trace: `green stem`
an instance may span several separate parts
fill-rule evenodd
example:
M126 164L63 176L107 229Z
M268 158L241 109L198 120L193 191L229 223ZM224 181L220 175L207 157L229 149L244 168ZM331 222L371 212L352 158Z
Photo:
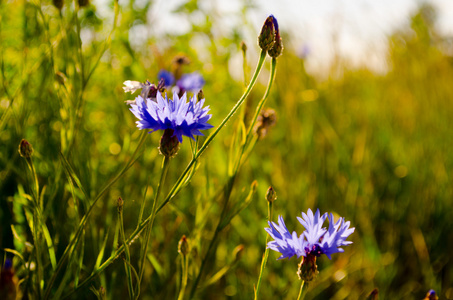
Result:
M304 280L301 280L301 284L299 294L297 298L297 300L303 299L302 294L303 294Z
M89 208L87 212L83 217L74 236L66 248L62 256L59 261L55 271L52 276L46 289L44 299L48 299L50 297L51 289L59 273L62 269L63 265L66 260L70 255L77 244L81 233L85 227L88 219L91 213L97 202L112 185L135 163L136 156L143 145L147 135L147 131L144 131L141 136L139 143L137 147L127 163L123 168L99 193L95 198L93 202Z
M182 265L181 263L182 271L182 279L181 288L179 293L178 300L183 300L184 298L185 290L187 285L188 271L188 256L183 254L182 255Z
M269 235L267 235L266 240L266 246L265 253L264 253L261 265L260 272L257 284L255 291L255 300L259 299L258 298L262 278L267 262L269 253L269 249L267 245L269 241ZM270 222L272 221L273 209L272 202L268 201L268 221Z
M150 217L151 217L150 221L147 227L147 232L145 240L144 249L142 255L142 257L137 285L139 287L141 283L143 276L145 266L146 258L149 242L151 235L152 229L156 214L158 199L163 185L166 177L169 166L170 157L165 156L163 160L161 171L161 175L160 180L158 184L156 193L154 198L152 210ZM138 297L140 295L137 295L137 299Z
M249 129L246 140L244 144L241 148L240 153L236 161L233 173L230 178L225 188L224 196L225 200L220 219L213 237L209 245L208 250L204 259L203 260L191 290L190 299L194 297L198 283L201 278L202 273L211 251L216 241L217 237L219 233L222 229L221 225L224 217L226 215L227 207L231 194L235 179L238 173L240 167L243 154L246 147L250 139L252 139L251 129ZM250 128L253 128L255 122L261 109L265 102L268 96L275 76L276 64L276 59L274 58L272 62L272 66L271 73L267 89L262 99L259 103L252 123Z
M122 202L118 208L120 228L121 239L123 240L123 244L125 251L125 258L126 260L124 264L125 264L126 276L128 281L128 285L129 297L131 300L134 299L134 290L133 288L132 277L130 259L130 253L128 245L126 241L124 230L123 213L123 211Z
M244 101L249 94L254 85L261 70L266 56L266 52L262 51L254 74L246 90L227 116L210 136L206 140L200 149L196 153L190 162L177 180L161 205L156 209L156 214L176 195L182 183L198 159L215 137L234 114ZM95 278L99 274L105 270L124 250L124 246L122 245L116 250L114 254L110 257L97 269L88 277L74 289L64 296L63 299L68 297ZM149 217L140 223L128 239L128 243L135 239L143 230L151 220L152 216Z
M272 58L271 68L271 72L267 88L263 97L258 104L254 115L252 121L249 126L246 137L245 143L242 145L238 159L236 161L234 168L235 173L239 169L244 152L247 147L253 139L253 128L255 125L259 115L268 97L275 78L277 61L276 58Z
M191 161L187 166L174 185L167 196L164 201L157 210L158 213L175 195L178 191L178 189L191 168L206 149L215 137L243 103L253 87L261 70L266 56L266 52L262 50L259 61L254 74L245 92L244 93L230 112L216 129L206 140L194 156Z

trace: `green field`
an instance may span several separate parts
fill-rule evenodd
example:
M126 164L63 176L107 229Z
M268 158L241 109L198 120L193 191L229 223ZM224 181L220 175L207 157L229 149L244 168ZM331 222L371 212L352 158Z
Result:
M152 4L145 5L108 1L109 20L99 18L96 7L83 1L65 1L61 11L49 0L0 1L0 225L0 263L13 259L8 279L5 266L0 279L0 292L8 299L128 299L254 299L267 237L268 203L264 195L271 185L279 196L272 206L272 221L283 215L288 229L302 233L303 228L295 218L310 209L333 213L350 221L355 230L344 252L317 258L319 276L304 285L303 299L364 299L377 287L380 299L421 299L433 288L441 299L453 299L453 76L452 37L441 35L436 29L434 8L423 4L412 16L407 28L400 28L388 37L387 72L381 73L353 66L340 56L331 64L329 73L319 77L306 72L304 58L298 57L288 30L280 27L284 50L276 60L276 74L264 107L274 109L277 122L258 138L254 117L272 73L271 58L267 56L260 74L248 96L243 98L261 55L257 40L261 30L246 22L247 7L243 7L243 23L222 31L216 21L217 12L200 8L198 1L190 0L173 13L192 23L188 34L137 35L138 29L153 26L146 17L148 10L158 15ZM123 92L124 80L158 83L157 74L163 68L177 75L199 72L205 80L203 91L206 105L210 105L210 124L214 126L194 141L185 136L176 157L165 159L158 149L163 130L151 133L137 128L136 119L125 102L138 96ZM301 282L296 273L300 259L278 260L279 254L270 250L257 298L262 299L297 299ZM242 56L243 79L238 80L230 74L229 61ZM31 157L21 157L18 148L23 138L35 149ZM187 238L189 250L179 254L177 246L184 234ZM190 63L174 61L183 54ZM164 161L168 173L161 177Z

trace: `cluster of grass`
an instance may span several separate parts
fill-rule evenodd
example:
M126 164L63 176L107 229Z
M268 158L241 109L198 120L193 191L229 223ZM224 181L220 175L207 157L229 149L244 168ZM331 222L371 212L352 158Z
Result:
M449 40L437 34L433 9L424 5L411 19L410 28L403 28L389 38L388 73L377 74L365 69L351 69L346 62L336 62L328 79L320 81L306 73L303 60L288 47L278 59L277 75L266 105L272 107L278 115L277 123L264 138L251 137L247 151L240 157L247 130L266 87L258 83L246 99L244 104L215 137L199 158L196 153L238 101L254 72L259 50L255 39L246 41L245 82L237 82L230 76L228 66L231 58L241 52L242 23L226 34L216 22L216 12L200 9L195 1L189 1L176 12L182 18L197 21L186 35L147 36L138 47L131 37L134 28L150 26L146 16L152 5L141 6L112 2L110 20L99 19L94 5L78 6L83 1L65 2L61 11L49 1L2 1L0 5L1 84L0 89L0 245L3 258L12 258L20 294L30 298L114 299L140 295L141 299L173 299L178 297L187 277L186 299L192 294L199 299L249 299L253 297L265 248L268 211L264 195L271 184L277 192L278 200L273 203L273 214L286 216L288 228L300 228L295 217L309 208L332 212L347 218L356 229L344 254L318 260L320 275L305 288L305 299L362 299L376 287L383 299L421 299L431 287L443 298L453 299L453 220L449 215L453 202L452 170L453 60L445 54ZM144 229L158 190L163 159L157 148L161 134L140 132L135 125L135 118L123 102L131 97L123 93L122 84L125 80L154 81L160 68L172 69L172 58L182 53L192 61L183 71L201 71L206 81L203 91L213 116L210 123L216 126L195 142L185 139L177 156L171 160L165 181L160 187L159 205L171 200L156 213L146 255L142 255L147 235ZM279 254L271 252L262 279L260 294L262 299L295 299L298 293L297 260L275 261ZM35 148L31 159L20 158L17 148L23 138ZM178 253L178 244L184 234L191 249L186 256ZM271 64L268 57L260 78L266 83ZM179 185L175 185L190 162L187 175ZM123 200L120 214L118 208L118 197Z

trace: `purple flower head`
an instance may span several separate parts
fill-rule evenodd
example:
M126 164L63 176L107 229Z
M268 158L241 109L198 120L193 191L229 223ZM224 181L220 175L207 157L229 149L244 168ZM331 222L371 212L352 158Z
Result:
M159 71L158 76L158 78L159 82L162 78L164 81L165 86L171 86L174 84L175 80L175 79L172 73L163 69Z
M279 225L273 222L269 222L270 227L265 229L274 240L268 243L267 247L282 254L280 258L290 258L294 255L308 257L309 255L318 257L324 253L330 260L333 253L344 252L344 250L339 247L351 244L352 242L346 240L350 234L354 232L355 228L349 228L350 222L345 222L344 218L340 218L335 224L333 214L324 213L322 216L318 208L315 214L309 208L307 213L302 213L302 218L298 217L299 222L304 226L305 230L299 237L295 232L290 234L284 222L283 218L279 215ZM322 227L327 217L329 220L329 228Z
M202 75L197 72L192 72L194 73L185 74L178 80L176 84L181 90L186 91L195 91L201 89L205 83L204 79L203 79Z
M203 135L200 130L211 129L213 126L207 123L212 115L208 114L209 106L203 108L205 100L203 99L197 102L196 97L190 98L188 102L186 94L179 98L177 94L173 94L173 99L167 97L166 93L164 98L160 92L157 92L156 102L149 98L145 99L141 96L136 97L135 103L130 103L132 113L138 118L137 125L138 129L151 129L150 133L159 130L173 129L173 136L176 136L181 144L183 135L194 139L194 135Z

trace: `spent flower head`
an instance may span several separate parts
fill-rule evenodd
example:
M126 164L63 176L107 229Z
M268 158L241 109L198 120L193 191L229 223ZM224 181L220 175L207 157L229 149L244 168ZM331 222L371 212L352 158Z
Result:
M186 93L180 97L175 93L172 99L167 97L167 93L163 96L160 92L157 92L156 102L149 98L144 99L141 95L137 97L133 103L129 103L131 112L138 118L137 125L138 129L151 129L150 133L159 130L164 130L169 129L173 130L172 136L176 136L179 143L182 143L182 136L186 136L194 139L194 135L203 135L200 131L212 128L213 126L207 123L211 116L208 112L210 106L204 107L205 98L197 102L196 97L191 97L188 102Z

